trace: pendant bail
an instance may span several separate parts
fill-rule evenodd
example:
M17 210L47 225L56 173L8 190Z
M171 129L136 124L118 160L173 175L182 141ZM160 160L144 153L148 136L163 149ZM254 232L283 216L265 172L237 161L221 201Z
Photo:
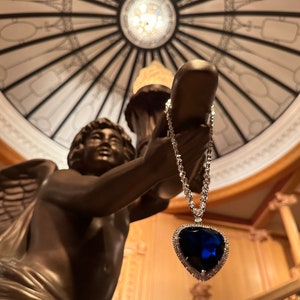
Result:
M203 216L204 211L203 213L200 208L193 208L192 212L194 216L194 222L199 225L201 225Z

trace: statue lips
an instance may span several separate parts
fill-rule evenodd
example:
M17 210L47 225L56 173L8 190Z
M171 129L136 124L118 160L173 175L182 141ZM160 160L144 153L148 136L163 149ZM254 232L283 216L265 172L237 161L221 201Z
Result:
M111 149L107 147L102 147L104 146L100 147L99 146L97 153L101 156L105 156L110 157L112 156Z

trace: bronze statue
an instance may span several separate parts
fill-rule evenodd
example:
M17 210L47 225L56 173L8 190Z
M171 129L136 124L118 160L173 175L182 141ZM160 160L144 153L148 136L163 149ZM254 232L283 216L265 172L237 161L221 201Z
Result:
M131 222L150 216L165 209L168 205L170 199L163 199L158 195L156 187L162 182L177 175L177 168L172 147L167 136L164 115L151 137L143 156L135 157L135 151L128 136L120 126L106 119L95 120L83 128L75 137L68 156L69 169L59 171L53 162L45 160L31 160L0 171L0 299L38 299L71 300L76 299L93 300L98 299L107 300L112 298L118 279L122 263L124 245ZM208 139L209 127L193 123L192 127L185 126L185 130L178 130L177 138L188 175L192 173L195 165L203 155ZM183 101L181 93L175 101Z

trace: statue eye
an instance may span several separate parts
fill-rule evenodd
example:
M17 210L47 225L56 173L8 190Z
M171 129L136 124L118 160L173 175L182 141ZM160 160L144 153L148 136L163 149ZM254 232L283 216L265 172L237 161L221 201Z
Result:
M94 134L89 137L91 139L100 139L100 138L99 134Z
M101 140L103 138L103 134L99 133L92 133L89 137L88 135L88 139L91 140Z
M110 140L111 143L118 144L122 144L122 142L119 138L115 137L112 137Z

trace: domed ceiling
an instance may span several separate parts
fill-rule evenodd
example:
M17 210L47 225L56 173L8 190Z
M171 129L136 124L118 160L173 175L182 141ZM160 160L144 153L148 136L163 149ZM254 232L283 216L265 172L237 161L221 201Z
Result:
M0 64L1 110L0 115L1 137L28 157L47 156L63 166L69 145L76 132L89 121L99 117L106 117L128 128L124 114L129 99L132 94L132 85L140 69L157 60L174 73L186 61L197 58L212 62L217 67L219 74L219 84L215 101L216 119L214 133L213 187L217 188L254 173L276 160L300 142L300 100L298 96L300 87L300 17L300 8L298 0L132 0L84 0L1 0L0 33Z

